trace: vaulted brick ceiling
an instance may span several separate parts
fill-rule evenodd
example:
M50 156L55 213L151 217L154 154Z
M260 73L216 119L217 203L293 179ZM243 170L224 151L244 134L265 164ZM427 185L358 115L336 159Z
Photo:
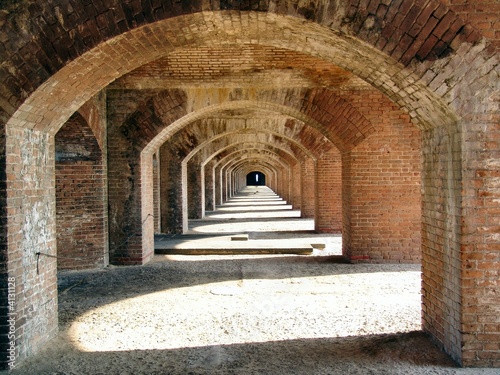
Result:
M109 88L122 89L149 89L227 87L232 88L265 88L306 87L327 87L331 90L368 89L373 89L361 79L333 64L310 55L294 51L261 45L230 45L216 48L201 47L195 48L184 48L176 50L165 57L144 65L113 82Z
M369 122L353 108L344 97L345 93L355 91L364 95L375 93L375 89L357 76L331 63L304 53L262 45L231 45L215 47L180 48L159 59L143 65L118 79L108 86L110 106L120 106L123 97L136 99L137 103L122 115L122 130L129 137L136 137L143 147L164 129L182 118L183 113L170 117L173 97L190 113L200 107L210 105L210 97L218 96L227 97L231 101L238 101L239 106L216 109L188 120L157 143L170 142L185 156L198 149L207 157L230 144L244 143L249 153L254 153L250 140L259 145L267 144L270 149L276 147L290 150L298 160L307 157L317 158L332 147L352 148L373 131ZM274 101L275 106L268 106Z

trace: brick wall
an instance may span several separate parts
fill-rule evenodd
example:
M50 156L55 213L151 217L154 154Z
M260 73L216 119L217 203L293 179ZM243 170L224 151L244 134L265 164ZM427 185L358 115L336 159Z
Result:
M460 225L461 235L460 258L458 263L460 267L461 314L462 352L462 363L466 366L500 367L500 326L499 322L500 290L499 278L500 262L500 113L498 109L498 89L487 101L481 101L478 97L470 103L470 107L464 108L462 133L457 135L464 141L461 145L461 161L462 168L460 172L461 212L460 223L455 218L455 225ZM458 141L455 137L454 143L450 148L457 152ZM456 170L458 161L452 164ZM490 76L485 71L486 79ZM487 79L486 85L492 81ZM451 176L457 176L456 171Z
M460 324L462 299L461 286L460 243L458 242L460 229L461 201L460 203L461 146L458 140L462 136L453 129L446 129L440 128L430 132L423 133L422 205L423 209L422 226L422 290L423 328L439 341L448 353L458 361L462 360L461 345L462 341Z
M305 218L313 218L317 217L317 171L317 165L315 160L311 159L306 159L301 165L301 197L302 201L301 206L301 216Z
M215 167L215 181L216 179L215 188L215 202L216 206L222 204L223 202L223 182L222 167L220 163L221 162L218 162Z
M484 0L478 1L456 0L442 0L441 2L447 6L452 11L465 22L471 25L482 35L491 41L497 52L500 48L500 21L498 15L500 12L500 3L496 0Z
M191 7L165 3L123 2L118 4L54 1L48 2L12 2L0 16L0 49L4 52L0 69L0 124L8 124L6 143L20 150L0 150L6 154L4 185L2 200L3 222L7 221L8 233L3 233L3 259L9 259L8 269L16 275L18 264L23 263L28 281L17 294L27 293L36 311L20 329L24 335L19 344L24 355L42 345L55 325L54 287L51 283L33 289L33 247L39 246L55 254L55 192L49 139L78 108L108 84L128 71L172 52L173 47L191 45L220 47L220 43L278 45L289 50L297 65L308 52L308 62L317 62L316 56L351 71L371 84L408 112L412 121L425 130L424 146L436 152L426 155L425 163L435 169L425 170L424 225L424 256L430 257L425 266L426 300L423 311L426 326L452 355L466 365L498 366L498 325L489 306L498 304L495 281L498 277L498 200L496 196L498 160L496 133L498 102L498 68L498 4L487 1L341 1L297 7L295 2L283 2L279 8L267 1L256 3L250 13L247 2L226 2L222 14L218 2L208 4L201 14L201 2L193 2ZM352 245L357 224L350 209L358 210L354 178L362 163L355 156L366 156L375 144L369 111L353 113L349 101L325 90L297 89L243 97L240 92L220 90L208 100L190 101L193 110L226 100L263 100L268 109L291 103L285 113L322 129L343 152L343 176L350 177L344 185L344 222L346 243ZM129 144L132 137L145 144L160 131L147 115L127 129L129 140L111 136L110 199L113 227L110 239L117 246L128 233L141 226L140 220L150 208L142 202L141 183L150 184L140 177L152 164L140 165L140 144ZM305 76L289 75L296 82L314 82L315 69L305 69ZM144 245L140 237L123 255L129 258ZM362 123L331 110L342 107L342 112L366 118ZM52 277L55 272L55 262L45 258L44 265ZM118 153L119 147L132 150L129 156ZM368 137L370 141L363 147L352 149ZM441 315L446 320L446 330L439 326ZM456 295L455 280L460 282L460 296ZM460 278L455 268L460 253ZM440 267L434 270L429 266L434 261ZM33 179L21 180L20 172ZM458 347L462 331L463 349ZM25 159L18 158L22 147ZM20 223L30 223L20 231ZM354 77L342 74L347 81ZM193 76L192 83L201 77Z
M342 155L343 161L342 179L343 183L343 203L344 233L343 243L345 255L356 261L416 262L420 261L420 222L421 218L420 183L420 131L410 123L409 117L381 96L375 95L369 100L364 101L372 116L379 118L375 123L379 126L376 135L372 136L350 151Z
M175 154L168 143L160 148L160 163L162 167L161 175L160 188L162 200L161 211L161 233L182 233L183 228L182 179L182 168Z
M55 136L56 160L56 197L57 233L58 263L58 269L80 269L106 266L108 261L107 246L107 197L105 187L106 183L102 152L90 128L80 114L76 113L67 122Z
M187 163L188 205L188 218L196 219L200 219L202 216L202 201L201 170L200 163L198 158L193 158Z
M155 233L160 233L161 231L160 219L161 215L161 205L160 182L160 171L161 167L160 164L159 151L153 155L153 196L154 218L154 223Z
M140 159L141 166L140 170L141 176L140 178L141 184L140 214L134 219L140 219L140 225L135 230L136 236L140 238L141 242L139 247L135 254L131 252L131 256L124 262L133 262L139 264L144 264L150 261L154 255L154 235L155 231L154 224L154 204L153 195L154 189L153 166L153 155L152 151L147 153L142 153Z
M301 200L302 186L301 182L302 180L301 173L301 168L300 163L295 163L292 168L292 204L294 209L301 210L302 206L302 198Z
M140 182L141 174L140 153L130 143L126 138L116 130L111 130L108 136L108 165L109 215L110 219L109 226L109 250L111 263L128 263L133 264L142 263L142 255L141 220L142 214L140 201L141 192L134 183L136 179Z
M54 150L53 138L47 134L37 131L10 127L5 133L5 152L7 192L6 201L7 212L6 219L7 236L2 238L8 246L8 256L2 258L4 274L3 280L11 284L2 284L3 308L2 331L12 333L11 328L15 328L16 363L40 350L50 338L54 337L58 330L56 259L55 187ZM8 286L14 284L15 295L10 304L6 301ZM10 347L8 336L1 336L0 344L3 348ZM15 323L8 323L6 306L12 306L11 313ZM1 351L2 365L7 368L7 351Z
M204 166L205 172L205 211L211 211L215 210L215 197L216 191L215 186L216 180L215 182L214 160Z
M316 231L326 233L341 233L342 229L342 161L340 152L336 148L332 148L331 150L324 154L318 159L317 164L318 171L317 175L318 181L318 213L315 224Z

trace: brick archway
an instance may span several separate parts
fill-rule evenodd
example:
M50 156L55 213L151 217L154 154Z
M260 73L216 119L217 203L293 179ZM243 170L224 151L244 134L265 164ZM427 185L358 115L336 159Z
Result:
M107 225L107 214L105 185L106 181L105 176L106 163L103 156L106 150L101 149L88 123L80 113L76 112L60 130L55 137L55 171L57 230L58 269L81 269L95 267L102 267L108 264Z
M222 44L255 43L302 53L331 63L351 72L382 92L408 114L423 131L423 253L424 327L456 360L465 365L498 365L498 353L487 352L486 347L499 344L492 337L499 334L488 306L493 302L485 295L493 286L488 269L499 270L497 227L497 169L498 107L495 96L498 89L498 56L496 47L440 2L431 0L424 9L414 2L384 4L372 1L367 9L343 2L336 2L322 8L312 3L309 8L299 8L292 2L279 5L265 1L255 4L255 10L240 9L240 2L225 4L223 11L208 9L202 13L202 4L197 2L189 10L181 7L144 9L124 5L113 10L108 7L91 7L95 17L87 21L83 4L76 2L75 7L31 4L27 9L14 9L1 26L5 57L2 65L1 104L0 120L5 127L2 131L0 165L6 176L2 180L2 248L5 270L2 275L4 288L8 277L24 278L23 287L17 293L16 312L35 311L30 317L20 316L18 349L21 359L35 352L55 333L57 326L57 301L55 282L55 261L51 258L36 259L39 251L55 256L55 201L53 160L54 148L53 136L77 109L110 83L125 73L164 56L177 48L216 46ZM138 204L137 217L145 217L152 208ZM29 12L28 24L17 33L15 28ZM136 249L138 255L147 244L138 243ZM152 169L152 156L143 155ZM149 176L141 181L147 185Z

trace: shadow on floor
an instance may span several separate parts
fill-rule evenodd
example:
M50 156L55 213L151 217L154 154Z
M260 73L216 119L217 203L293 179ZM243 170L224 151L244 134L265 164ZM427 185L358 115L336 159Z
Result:
M163 350L146 350L99 352L80 352L73 347L62 351L60 346L62 337L44 350L43 355L25 362L10 374L63 374L67 375L104 374L222 374L281 374L286 375L301 374L453 374L457 365L435 346L423 332L410 332L408 333L336 338L306 339L198 347L193 347ZM52 357L51 361L44 360Z
M128 298L170 289L228 281L237 281L241 279L266 279L270 280L353 274L358 274L378 272L420 272L420 266L413 264L379 264L375 266L368 264L346 264L341 256L285 256L281 255L251 256L206 257L194 256L167 256L157 255L152 262L143 266L113 267L103 269L80 271L63 271L58 273L58 286L59 294L63 295L69 291L76 292L81 296L99 297L96 307Z

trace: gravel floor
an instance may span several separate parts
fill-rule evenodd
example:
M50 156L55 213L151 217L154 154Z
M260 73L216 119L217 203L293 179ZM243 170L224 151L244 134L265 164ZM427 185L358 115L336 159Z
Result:
M153 262L145 266L59 273L60 333L41 353L23 362L11 374L302 374L498 374L498 370L459 369L420 330L420 271L418 265L356 265L337 263L333 256L157 256Z
M499 369L460 369L420 331L420 265L345 264L341 262L341 236L311 233L314 223L311 219L301 219L267 188L251 188L215 212L207 213L207 219L190 222L190 234L246 232L252 240L284 240L320 244L311 255L250 255L204 256L158 255L148 265L133 267L111 267L99 270L59 272L59 302L60 334L39 353L19 364L12 374L40 375L131 374L267 374L271 375L312 374L500 374Z

